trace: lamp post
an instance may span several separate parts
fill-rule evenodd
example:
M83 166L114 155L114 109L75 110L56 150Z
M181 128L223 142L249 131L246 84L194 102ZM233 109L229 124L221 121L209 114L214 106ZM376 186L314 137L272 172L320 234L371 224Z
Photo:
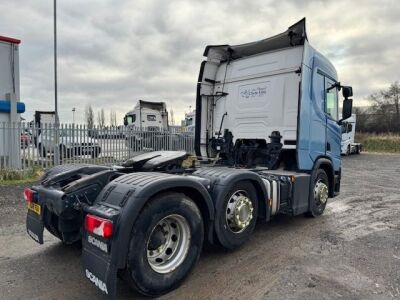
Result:
M56 121L58 124L58 95L57 76L57 29L56 6L56 0L54 0L53 4L54 6L54 85L55 91L54 89L55 95L55 109Z
M54 16L53 22L54 28L54 85L55 107L55 133L54 162L56 165L60 164L59 141L59 125L58 104L58 97L57 76L57 37L56 6L56 0L54 0L53 4Z
M73 124L75 124L75 114L76 108L74 107L72 108L73 120Z

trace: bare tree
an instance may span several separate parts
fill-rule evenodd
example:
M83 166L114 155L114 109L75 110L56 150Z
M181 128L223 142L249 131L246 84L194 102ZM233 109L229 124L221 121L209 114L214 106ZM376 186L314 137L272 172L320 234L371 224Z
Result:
M368 110L367 109L363 109L360 107L353 107L353 112L356 116L357 117L356 130L359 132L367 132L369 131L369 127L368 125L370 121L370 114L368 114Z
M372 123L374 130L379 132L386 131L400 131L400 85L398 80L390 85L388 89L382 90L376 93L371 94L368 98L370 102L372 102L371 110L371 114L374 115L374 120Z
M105 115L103 107L98 113L97 116L97 120L98 124L100 127L104 127L105 125Z
M87 127L91 129L94 125L94 113L91 105L90 104L85 107L85 116Z
M174 111L171 109L170 112L170 119L171 125L175 125Z
M400 85L398 81L397 81L393 83L392 83L388 89L383 91L382 92L383 99L390 105L388 106L392 106L392 112L394 109L395 117L395 125L398 132L400 129L400 102L399 104L400 98Z
M110 125L115 127L117 126L117 122L116 113L114 110L110 110Z

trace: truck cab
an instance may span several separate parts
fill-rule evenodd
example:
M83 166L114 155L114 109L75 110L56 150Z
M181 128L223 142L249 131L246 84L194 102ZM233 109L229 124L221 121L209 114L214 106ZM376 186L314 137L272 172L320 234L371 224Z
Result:
M134 109L126 114L124 118L124 124L127 126L138 128L145 130L154 131L160 131L168 129L168 114L165 102L151 102L147 101L139 100L137 104Z
M264 40L235 46L225 45L207 46L204 53L206 59L201 66L197 91L195 148L198 156L218 159L229 165L256 166L263 166L269 169L279 169L310 173L322 159L331 184L330 195L338 192L341 168L341 130L338 110L339 104L339 89L346 94L343 112L347 115L351 109L351 87L341 87L335 68L329 60L311 46L308 41L305 29L304 19L290 27L286 32Z
M362 145L359 143L355 143L355 139L356 119L356 114L352 114L352 116L342 122L342 127L341 125L342 131L341 152L341 154L346 155L355 154L359 154L362 150Z
M132 151L136 152L141 151L145 148L150 149L155 149L159 145L158 140L163 140L163 133L169 129L168 120L168 113L165 102L154 102L139 100L134 109L126 114L124 118L124 124L127 128L126 132L125 141L126 147Z
M185 118L183 122L183 124L185 131L193 133L195 132L195 121L196 113L195 111L191 111L187 113L185 113Z

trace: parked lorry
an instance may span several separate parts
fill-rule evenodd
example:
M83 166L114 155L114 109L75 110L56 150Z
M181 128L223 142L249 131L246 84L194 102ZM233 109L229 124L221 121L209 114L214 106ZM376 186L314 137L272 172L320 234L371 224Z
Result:
M361 153L362 149L362 144L360 143L355 143L355 139L356 119L356 114L352 114L352 116L342 122L342 134L341 149L341 153L344 155L357 154Z
M185 131L194 133L195 131L195 123L196 111L194 110L187 113L185 113L185 118L182 122L182 126L183 126Z
M154 148L156 134L153 132L159 132L168 130L168 113L165 102L154 102L139 100L134 109L126 114L124 117L124 125L127 126L126 137L126 146L135 151L140 151L144 148Z
M339 83L334 66L308 43L304 18L281 34L256 42L233 46L223 45L206 47L197 85L195 145L198 164L184 163L188 156L185 152L173 151L152 152L129 159L121 166L68 165L55 167L46 172L40 184L24 190L28 205L27 226L28 235L42 244L44 227L67 244L82 241L82 263L85 275L97 288L110 297L116 297L117 273L140 293L149 296L159 296L179 287L198 261L204 241L232 250L241 246L249 239L258 221L268 221L276 214L318 216L324 212L328 199L339 193L341 178L341 121L338 116L339 89L343 94L343 119L351 117L352 101L352 89Z
M139 100L134 109L128 112L124 117L124 125L138 128L142 129L146 129L150 131L155 131L164 130L168 129L168 114L165 102L154 102Z

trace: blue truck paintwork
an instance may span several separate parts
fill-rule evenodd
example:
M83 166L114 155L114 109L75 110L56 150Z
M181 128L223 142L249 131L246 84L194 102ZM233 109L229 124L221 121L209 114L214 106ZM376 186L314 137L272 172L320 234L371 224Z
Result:
M306 41L304 45L304 50L302 70L302 76L300 96L298 134L298 166L300 170L311 171L316 160L321 157L328 158L332 163L335 172L339 171L341 166L340 155L341 129L337 122L328 116L325 112L325 104L326 100L325 93L325 82L321 80L325 77L337 82L337 74L333 65L321 54L312 47ZM330 144L330 150L326 148L328 143Z

